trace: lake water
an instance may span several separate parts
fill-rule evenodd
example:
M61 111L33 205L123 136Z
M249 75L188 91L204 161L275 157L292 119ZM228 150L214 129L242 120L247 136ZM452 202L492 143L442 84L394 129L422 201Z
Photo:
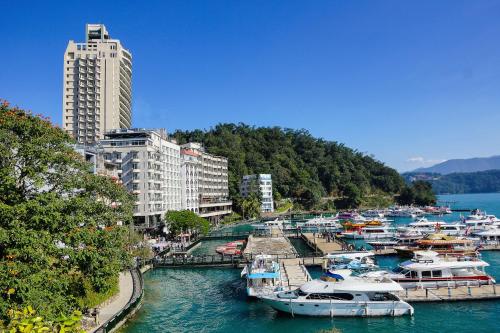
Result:
M247 333L284 332L288 333L301 332L317 332L322 329L336 328L341 332L357 333L362 332L378 332L382 333L401 332L486 332L490 333L499 332L500 301L485 301L413 304L416 311L414 317L382 318L294 318L277 312L261 302L247 300L245 292L245 282L241 279L239 270L230 268L201 268L197 269L156 269L145 274L145 295L144 304L132 321L122 330L128 333L151 332L230 332ZM479 208L500 217L500 194L490 194L450 195L440 196L440 199L455 202L453 208ZM483 252L483 259L490 263L489 273L500 280L500 252ZM210 241L195 250L197 254L211 254L216 245L222 242ZM396 257L381 257L378 262L382 266L394 266L400 259ZM456 220L460 215L456 213L451 216L446 216L445 220ZM311 269L311 274L317 277L320 273L320 269ZM410 221L401 219L396 223L406 223ZM240 230L248 226L238 226Z

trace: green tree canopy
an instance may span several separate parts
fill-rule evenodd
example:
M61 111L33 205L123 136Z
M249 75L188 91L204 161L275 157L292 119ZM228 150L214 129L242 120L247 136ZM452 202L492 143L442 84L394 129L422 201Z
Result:
M405 187L401 192L397 199L399 204L407 205L411 205L415 204L421 206L432 205L436 204L437 199L435 194L430 183L425 181L415 181L410 185Z
M211 226L209 222L205 219L199 216L193 212L189 210L184 210L182 211L168 211L165 216L166 221L170 232L175 235L185 232L191 231L192 232L198 232L203 234L207 234L210 230Z
M66 133L41 117L3 103L0 108L0 316L5 318L7 309L18 308L23 305L32 305L42 317L51 320L63 313L69 314L75 309L81 309L101 300L98 295L108 295L116 289L119 271L130 262L125 248L128 229L117 224L127 224L132 218L132 199L123 187L109 179L89 173L90 167L71 146L72 141Z

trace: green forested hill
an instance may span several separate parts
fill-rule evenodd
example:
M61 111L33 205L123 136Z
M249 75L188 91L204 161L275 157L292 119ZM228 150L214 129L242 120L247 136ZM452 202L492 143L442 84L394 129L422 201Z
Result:
M432 186L435 192L439 194L444 193L477 193L500 192L500 170L489 170L485 171L468 173L454 173L442 176L437 179L432 181Z
M173 134L180 145L189 141L201 142L210 153L229 157L229 180L230 194L234 199L238 194L241 177L246 174L261 173L272 173L274 189L278 196L295 198L301 200L310 207L323 196L339 196L345 191L358 191L364 195L375 192L398 193L405 184L397 171L370 157L338 143L315 138L305 130L284 129L279 127L254 127L243 124L220 124L209 130L177 131Z

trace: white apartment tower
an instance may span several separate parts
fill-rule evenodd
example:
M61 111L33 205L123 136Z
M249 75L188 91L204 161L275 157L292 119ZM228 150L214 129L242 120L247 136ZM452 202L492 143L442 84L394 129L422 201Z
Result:
M110 131L105 134L105 139L100 141L100 145L104 151L105 161L117 164L120 179L126 188L135 195L134 218L136 227L145 228L157 226L168 210L182 210L181 183L181 169L180 146L168 140L165 130L129 129L118 129Z
M63 128L81 144L95 144L98 140L103 138L105 133L112 129L131 128L131 109L132 93L131 88L132 66L132 57L129 51L124 48L119 40L111 39L104 24L86 24L86 43L77 43L70 40L67 46L64 57L63 104Z
M273 212L274 208L272 188L272 178L271 174L255 174L251 175L247 175L243 176L240 188L241 196L246 197L253 193L260 192L262 198L261 207L261 212Z

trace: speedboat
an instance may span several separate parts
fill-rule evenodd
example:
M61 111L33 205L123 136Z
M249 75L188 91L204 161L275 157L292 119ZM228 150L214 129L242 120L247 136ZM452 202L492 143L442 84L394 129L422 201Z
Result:
M454 257L439 257L439 253L432 251L416 251L413 259L404 262L399 265L391 272L385 271L378 271L366 273L361 276L370 277L387 277L400 284L405 288L414 288L418 287L427 288L431 287L473 285L479 285L496 283L492 277L485 273L484 268L490 265L486 262L472 257L462 257L458 258Z
M272 293L275 288L280 284L280 267L278 263L274 261L272 256L268 255L257 255L251 264L246 265L241 273L241 277L246 277L247 286L246 288L248 296L253 297L260 295Z
M295 291L278 292L258 297L276 310L294 315L315 316L360 316L364 317L373 316L392 316L413 315L414 311L413 307L399 298L395 293L403 291L402 286L387 278L369 278L353 277L350 270L337 270L339 271L328 272L320 279L308 281Z
M323 257L323 269L325 270L344 269L349 268L347 269L359 270L372 269L376 267L374 258L375 254L370 251L361 251L357 252L348 252L336 253L328 254Z

